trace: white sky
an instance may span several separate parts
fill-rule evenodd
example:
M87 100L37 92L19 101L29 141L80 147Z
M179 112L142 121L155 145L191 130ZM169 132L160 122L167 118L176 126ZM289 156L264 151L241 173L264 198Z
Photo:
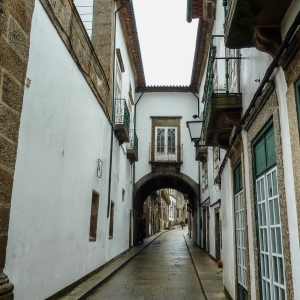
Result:
M133 0L134 9L142 57L143 64L147 85L190 85L198 23L198 20L194 20L191 24L186 22L186 10L187 0L153 0L149 1L143 0Z

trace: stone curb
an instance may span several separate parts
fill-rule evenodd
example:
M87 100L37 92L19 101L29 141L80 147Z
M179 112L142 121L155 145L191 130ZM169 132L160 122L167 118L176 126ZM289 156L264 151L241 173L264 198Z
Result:
M64 300L78 300L85 299L89 296L98 288L110 278L124 266L132 259L136 256L144 249L160 236L162 234L169 231L164 230L144 240L144 243L133 247L126 252L118 258L110 263L106 267L89 278L81 284L64 296L57 299Z
M185 235L183 233L183 235L185 241L190 255L194 268L199 281L203 294L206 300L208 300L206 293L202 284L202 282L199 275L197 268L192 255L187 241Z
M209 255L205 252L204 255L207 256L207 264L203 260L199 265L199 261L197 263L197 258L199 259L203 254L202 254L198 257L197 256L197 252L191 250L190 248L194 247L200 251L202 251L192 240L188 240L183 233L183 235L196 272L196 274L199 280L200 285L206 300L221 300L228 299L224 293L223 281L222 278L218 278L220 272L215 263ZM205 265L203 265L203 261ZM212 288L213 285L213 290Z

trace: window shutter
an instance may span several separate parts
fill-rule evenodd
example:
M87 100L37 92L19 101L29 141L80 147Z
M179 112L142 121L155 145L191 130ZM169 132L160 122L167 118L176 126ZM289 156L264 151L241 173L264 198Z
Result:
M266 149L267 167L268 168L276 164L276 154L275 145L274 130L272 126L266 133L265 136Z
M254 147L255 166L255 170L256 176L257 176L263 172L266 168L266 156L265 149L264 136L262 136L259 141L258 140Z
M276 147L275 143L274 130L273 126L271 126L264 130L259 137L254 143L253 149L254 159L255 172L256 176L257 177L264 172L276 164Z
M242 174L241 163L240 163L235 167L234 172L234 192L236 193L242 189Z

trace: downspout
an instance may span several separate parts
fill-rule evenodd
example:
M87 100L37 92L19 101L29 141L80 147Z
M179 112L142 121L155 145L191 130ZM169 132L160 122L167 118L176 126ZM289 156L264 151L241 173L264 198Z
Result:
M114 121L115 123L115 111L114 113L115 107L115 103L114 99L115 93L115 66L116 46L116 17L118 12L132 1L130 0L129 1L116 10L114 14L114 43L113 64L113 69L112 88L113 86L112 93L112 115L111 136L110 155L109 176L108 194L107 211L107 218L109 217L110 211L110 206L111 186L112 164L113 143Z
M201 209L201 192L200 177L201 179L200 172L200 160L198 163L198 179L199 185L198 183L199 193L199 198L198 202L199 201L198 205L199 209L199 245L201 248L202 231L201 233L202 226Z
M135 161L133 164L133 174L132 191L132 215L134 218L134 193L135 177ZM136 134L136 107L139 101L143 95L145 91L145 85L142 92L142 93L138 99L134 106L134 134Z
M193 4L193 0L187 0L187 8L186 19L188 23L191 23L192 21L192 12Z
M198 118L200 118L200 107L199 98L193 91L191 87L190 86L190 90L197 99L198 101Z

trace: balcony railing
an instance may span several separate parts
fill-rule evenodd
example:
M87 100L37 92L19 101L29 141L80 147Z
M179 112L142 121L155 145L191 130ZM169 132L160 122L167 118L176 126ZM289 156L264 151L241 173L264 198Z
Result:
M239 89L239 67L238 65L241 58L237 56L235 50L231 54L228 50L225 57L221 55L217 55L217 48L214 43L215 38L223 38L223 35L213 35L211 41L206 76L204 91L204 109L203 113L204 127L203 127L206 144L212 146L222 145L223 141L227 140L230 129L240 116L241 110L241 95ZM224 140L220 143L220 139ZM227 129L228 132L224 133Z
M115 121L114 132L120 143L121 144L125 142L129 142L129 134L130 118L130 114L125 99L116 99L115 102Z
M180 163L180 165L183 161L183 145L179 146L172 146L164 145L166 146L156 145L150 145L149 148L149 162L152 163Z
M115 102L115 124L124 124L128 132L129 132L130 118L130 114L125 99L116 99Z
M134 130L130 130L129 138L129 142L127 145L127 158L129 159L131 163L137 161L138 161L138 138Z
M216 57L217 51L216 47L214 44L214 38L221 38L225 37L222 35L216 36L216 35L211 37L211 42L207 70L204 91L204 113L203 111L204 125L206 120L208 109L213 94L222 94L239 93L239 87L237 86L235 90L231 88L230 84L234 75L239 75L232 73L237 73L237 67L234 71L232 68L234 65L232 61L241 59L241 57L230 56L222 57ZM223 70L225 67L225 73L223 77L219 78L218 69L218 65L222 64ZM224 88L220 88L223 84ZM219 81L222 81L221 85ZM223 63L220 62L223 61Z

